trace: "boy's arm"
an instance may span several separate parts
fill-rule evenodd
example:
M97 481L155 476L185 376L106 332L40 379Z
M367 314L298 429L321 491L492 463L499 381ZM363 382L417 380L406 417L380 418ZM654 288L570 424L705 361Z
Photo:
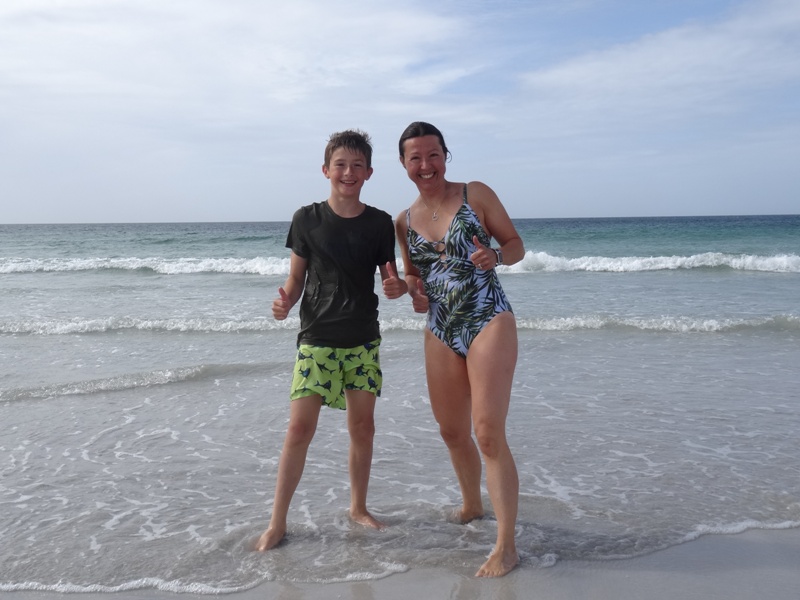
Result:
M305 282L307 267L307 260L292 252L290 260L290 272L283 287L279 288L279 297L273 301L272 309L273 315L276 320L282 320L286 319L291 309L301 297Z
M383 286L384 295L389 299L395 299L400 297L408 291L408 287L405 281L399 278L397 274L397 269L395 261L391 261L379 267Z

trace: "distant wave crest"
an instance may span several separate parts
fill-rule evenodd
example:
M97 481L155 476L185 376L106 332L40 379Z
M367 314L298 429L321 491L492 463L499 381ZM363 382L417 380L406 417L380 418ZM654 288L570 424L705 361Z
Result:
M118 391L184 381L198 377L208 370L208 367L199 366L182 368L159 370L146 373L128 374L108 378L42 386L29 388L23 388L0 391L0 400L5 401L27 400L86 394Z
M259 369L263 370L265 365L241 364L230 364L228 365L203 365L154 370L147 372L126 374L104 378L13 389L0 390L0 401L15 401L34 400L99 393L107 393L212 378L222 377L243 372L252 372Z
M726 268L735 270L773 272L800 272L800 256L793 254L784 254L771 256L739 255L711 252L687 256L617 257L589 256L570 258L553 256L544 252L536 252L528 251L522 261L513 266L500 268L508 272L520 273L541 271L548 272L571 271L600 272L613 272L617 273L685 269L713 269Z
M243 274L250 275L288 275L290 258L272 257L238 258L176 258L172 259L155 257L147 258L124 257L122 258L71 258L67 259L51 258L36 259L6 258L0 259L0 274L92 271L113 270L150 272L159 274L176 275L211 273Z
M7 322L0 321L0 334L59 335L103 333L130 330L160 332L238 333L243 332L260 332L287 329L296 329L300 323L296 317L280 321L265 318L248 320L197 318L184 318L152 319L129 317L110 317L106 318L82 319L83 318L42 320L26 320Z
M551 255L545 252L528 251L522 261L514 265L499 267L500 273L517 274L541 272L568 272L573 271L618 273L686 269L728 269L748 271L800 273L800 256L793 254L782 254L767 256L710 252L686 256L617 257L587 256L572 258ZM147 272L168 275L213 274L270 275L285 276L289 271L290 259L286 257L224 258L167 258L153 257L147 258L123 257L119 258L0 258L0 274L41 273L114 270ZM403 270L402 261L398 260L398 269Z
M0 334L23 335L57 335L102 334L128 330L135 330L155 332L216 333L254 333L276 331L296 331L299 326L299 317L290 317L282 322L267 318L248 320L197 319L187 318L157 319L125 318L24 321L0 322ZM707 318L680 316L663 316L655 318L582 315L563 317L533 318L517 318L518 328L522 330L553 331L593 330L620 328L648 332L689 333L693 332L710 333L760 329L772 331L800 330L800 317L792 314L745 319L727 318ZM423 331L425 319L422 315L406 318L381 319L380 329L385 333L393 331Z
M771 331L800 330L800 317L791 314L771 317L755 318L751 319L676 317L665 316L656 318L626 318L599 316L584 316L557 318L527 319L518 319L518 328L523 329L546 331L564 331L600 329L629 329L647 332L684 333L718 333L734 331L763 329Z

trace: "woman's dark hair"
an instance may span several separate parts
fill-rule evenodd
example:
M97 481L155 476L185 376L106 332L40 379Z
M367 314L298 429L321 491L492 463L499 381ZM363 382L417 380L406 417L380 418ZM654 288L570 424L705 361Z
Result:
M404 142L410 139L429 135L433 135L437 137L443 150L446 159L450 158L450 154L446 146L443 135L440 130L433 125L426 122L418 121L410 124L402 133L399 142L399 155L401 159L404 158Z

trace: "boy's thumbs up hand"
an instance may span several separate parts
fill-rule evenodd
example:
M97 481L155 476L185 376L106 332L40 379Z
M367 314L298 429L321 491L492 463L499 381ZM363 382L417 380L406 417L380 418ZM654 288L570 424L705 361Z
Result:
M396 266L390 261L386 263L386 271L388 275L382 280L384 295L389 299L395 299L400 297L408 291L407 284L398 277Z
M291 302L283 287L279 287L278 291L280 296L273 301L272 309L273 315L276 320L282 320L286 319L291 308Z

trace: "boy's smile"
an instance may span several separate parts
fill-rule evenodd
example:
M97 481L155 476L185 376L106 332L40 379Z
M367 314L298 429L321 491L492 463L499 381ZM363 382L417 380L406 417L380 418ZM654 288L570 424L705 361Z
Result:
M358 198L363 185L371 176L373 169L367 166L367 160L361 152L354 152L345 148L339 148L332 153L329 164L322 167L324 175L331 181L332 193L341 198Z

